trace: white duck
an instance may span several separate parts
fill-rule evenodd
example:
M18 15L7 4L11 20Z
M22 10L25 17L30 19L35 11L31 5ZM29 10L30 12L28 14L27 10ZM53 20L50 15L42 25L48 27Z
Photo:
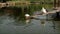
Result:
M27 20L31 18L33 18L37 16L32 16L32 17L28 14L25 14L26 21ZM42 9L43 14L46 14L47 12L45 8L43 6Z
M43 7L42 6L42 11L45 15L47 13L46 9Z
M25 18L28 19L30 19L30 15L29 14L25 14Z

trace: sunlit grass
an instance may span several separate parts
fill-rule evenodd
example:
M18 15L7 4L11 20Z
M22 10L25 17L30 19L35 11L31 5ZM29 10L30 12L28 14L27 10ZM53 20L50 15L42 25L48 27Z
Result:
M45 8L49 9L53 8L53 4L47 4L43 5Z

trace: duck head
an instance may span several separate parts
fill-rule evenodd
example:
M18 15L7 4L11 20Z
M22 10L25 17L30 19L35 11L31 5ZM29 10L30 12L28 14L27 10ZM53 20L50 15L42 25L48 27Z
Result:
M30 15L29 14L25 14L25 16L26 20L30 19Z

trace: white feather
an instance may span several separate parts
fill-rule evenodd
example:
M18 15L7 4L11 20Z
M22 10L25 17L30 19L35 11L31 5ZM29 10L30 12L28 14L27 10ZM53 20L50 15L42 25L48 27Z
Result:
M43 13L47 13L46 9L43 7L42 6L42 11Z
M31 16L29 14L25 14L26 18L27 17Z

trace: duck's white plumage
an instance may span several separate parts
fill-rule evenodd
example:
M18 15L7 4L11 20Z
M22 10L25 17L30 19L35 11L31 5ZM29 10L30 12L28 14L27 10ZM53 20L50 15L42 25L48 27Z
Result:
M42 6L42 11L43 13L47 13L46 9L43 7Z
M26 18L27 17L31 16L29 14L25 14Z
M29 20L30 19L30 15L29 14L25 14L26 21L27 20ZM28 22L29 21L27 21L27 22Z

